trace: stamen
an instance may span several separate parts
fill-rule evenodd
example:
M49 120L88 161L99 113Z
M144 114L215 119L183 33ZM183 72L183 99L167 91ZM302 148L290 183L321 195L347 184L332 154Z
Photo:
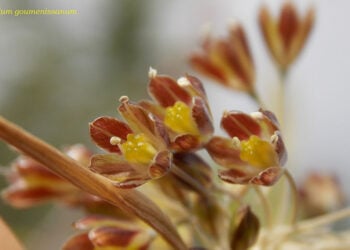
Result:
M123 96L125 95L121 96L119 99L119 102L124 103L124 102L128 102L129 101L129 97L127 96Z
M117 145L121 143L121 138L116 136L112 136L110 139L110 144L113 145Z
M263 114L260 112L253 112L249 114L251 115L250 116L253 118L258 119L262 119L263 118Z
M155 78L157 75L157 70L151 67L150 66L148 74L149 78Z
M240 149L241 145L240 139L237 137L233 137L232 139L232 143L235 148Z
M177 80L178 85L183 86L187 86L191 85L190 81L185 77L182 77Z
M279 138L276 132L270 137L270 141L272 144L276 144Z

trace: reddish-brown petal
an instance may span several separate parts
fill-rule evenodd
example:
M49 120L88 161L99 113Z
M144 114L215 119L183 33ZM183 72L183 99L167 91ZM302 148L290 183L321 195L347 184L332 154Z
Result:
M89 215L77 221L73 224L74 228L82 230L87 230L103 226L113 226L125 229L129 229L130 230L135 229L135 226L128 221L115 219L114 217L110 217L102 215L95 214L93 215Z
M48 200L62 197L65 194L56 190L54 190L43 187L30 188L26 188L21 186L16 186L16 185L4 190L1 195L3 199L13 206L17 208L27 208L32 207L41 203L48 201Z
M139 105L146 110L151 113L155 115L160 119L163 120L165 115L165 109L161 106L160 105L153 102L153 101L144 100L142 101L141 101L137 104Z
M97 145L106 150L110 152L115 152L119 153L120 151L118 145L112 145L110 142L111 137L115 136L120 138L125 141L128 134L132 133L132 131L128 125L114 118L110 117L101 117L94 120L90 125L90 135L93 140Z
M159 104L165 107L173 106L177 101L181 101L189 105L191 101L191 95L179 85L175 80L168 76L156 75L157 76L151 77L148 89L151 97L157 100Z
M148 166L137 164L133 164L128 162L120 156L115 154L110 154L106 155L96 155L92 157L90 168L93 172L96 172L110 179L116 187L123 188L134 188L143 184L148 181L150 177L148 173Z
M87 233L82 233L84 234L81 234L74 236L67 241L62 248L62 250L94 250L95 248L91 241L90 240Z
M146 135L151 141L156 146L161 148L168 144L169 140L164 124L154 115L149 112L139 105L132 103L126 99L121 101L122 102L118 109L120 113L135 133L142 133Z
M212 177L213 175L212 170L208 164L200 157L196 154L192 153L176 153L173 158L174 164L178 167L183 171L203 185L205 187L209 187L212 183ZM177 179L188 188L192 189L192 186L187 184L186 180L184 180L176 176Z
M298 31L299 25L299 20L295 7L291 2L287 1L282 7L280 14L279 22L278 23L279 27L278 27L280 35L281 38L286 52L289 50L295 36Z
M219 170L218 175L223 181L234 184L249 184L250 181L252 177L245 172L241 170L237 169L229 169L227 170Z
M254 213L251 210L249 206L241 207L235 217L234 227L230 236L230 249L240 250L244 250L248 249L253 246L257 239L259 234L260 224L258 219Z
M115 227L102 227L91 231L88 236L95 246L103 248L106 247L115 247L120 248L122 247L126 249L128 246L133 245L133 249L138 250L144 250L148 249L148 247L151 241L150 237L143 232L135 230L128 230L122 229ZM140 235L143 233L145 235Z
M230 139L214 136L205 147L208 152L215 162L224 167L229 167L227 168L244 165L246 164L240 159L240 150L235 147Z
M268 110L265 110L261 108L260 107L259 112L260 112L264 115L272 122L275 127L275 130L278 130L280 125L279 124L278 120L277 119L277 118L274 113Z
M261 172L250 180L250 183L259 185L270 186L277 182L278 178L279 179L283 172L283 169L280 167L271 167Z
M201 143L197 137L189 134L183 134L185 135L181 135L177 136L171 144L171 148L176 151L190 151L198 149L201 145Z
M202 97L204 99L206 99L206 93L202 83L198 78L188 74L186 74L186 77L189 81L191 85L196 91L196 95Z
M261 131L261 129L258 123L252 117L247 114L237 111L232 111L225 113L221 121L221 125L224 130L228 133L230 137L237 137L241 140L245 140L249 138L251 135L255 135L259 136Z
M194 98L193 100L192 115L200 132L201 136L206 137L208 137L213 134L214 130L214 128L212 122L212 118L204 100L200 98Z
M284 144L281 134L279 131L276 131L275 134L277 136L277 140L278 141L274 142L274 147L279 159L279 163L281 167L282 166L286 163L287 159L287 151Z
M20 156L12 165L12 169L14 170L14 175L18 175L22 178L26 178L30 176L35 176L35 178L48 180L55 181L60 181L65 182L64 180L55 174L43 165L32 159L28 157L24 156Z
M149 174L152 179L158 178L164 176L169 170L171 166L172 160L172 155L170 151L164 151L160 152L155 156L154 161L150 166L148 172L149 170Z
M228 81L227 76L220 68L216 66L210 61L208 57L203 56L199 54L193 54L190 59L190 64L198 71L209 77L210 77L226 85L228 85Z

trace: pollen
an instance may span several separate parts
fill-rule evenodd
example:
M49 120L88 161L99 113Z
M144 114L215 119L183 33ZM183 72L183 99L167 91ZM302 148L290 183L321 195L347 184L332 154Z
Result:
M151 162L157 152L153 145L148 141L147 137L143 134L128 134L127 137L127 141L122 144L121 145L121 149L126 160L133 163L137 163L146 164Z
M112 145L116 145L120 144L121 140L122 139L116 136L112 136L110 139L110 144Z
M247 140L241 141L241 150L240 157L242 160L247 162L254 167L265 168L278 165L277 160L277 155L272 146L269 142L262 140L258 137L254 135L253 135Z
M191 109L184 103L180 101L179 101L175 103L175 105L166 109L165 119L164 122L166 126L167 126L174 131L178 133L182 133L195 135L199 135L199 132L193 118L191 114Z

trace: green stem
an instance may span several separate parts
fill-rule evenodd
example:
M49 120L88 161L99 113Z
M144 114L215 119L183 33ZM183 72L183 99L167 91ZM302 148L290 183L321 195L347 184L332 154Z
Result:
M293 206L291 220L294 225L297 221L298 214L299 208L299 200L297 187L295 182L292 176L288 170L286 169L285 168L284 174L286 177L290 187L293 197Z
M261 189L261 187L256 185L253 185L253 187L260 200L261 201L264 212L266 223L268 228L272 229L272 222L271 211L271 207L268 200L265 196Z

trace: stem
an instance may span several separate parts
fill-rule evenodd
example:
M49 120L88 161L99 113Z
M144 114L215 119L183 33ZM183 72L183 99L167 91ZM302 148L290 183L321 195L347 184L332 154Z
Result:
M256 192L256 193L260 199L263 207L264 212L267 225L268 228L272 228L272 224L271 209L270 205L268 201L262 191L260 186L254 185L253 184L254 189Z
M297 230L298 232L311 230L318 227L324 226L337 221L345 218L350 217L350 207L348 207L329 214L327 214L310 219L299 222L297 226Z
M291 219L291 220L294 225L296 223L299 209L298 199L299 200L297 187L295 182L289 171L286 168L284 172L284 173L287 179L290 186L293 197L293 207Z
M9 144L19 149L22 153L26 154L44 165L61 177L67 180L79 188L87 192L100 197L113 205L118 207L125 212L136 216L156 230L170 245L176 249L186 250L187 248L173 225L165 214L148 198L136 190L126 190L118 189L105 177L93 173L56 149L7 120L0 116L0 138Z
M175 175L181 179L187 184L189 185L200 194L208 200L213 200L211 195L208 189L206 188L199 182L195 179L180 168L174 164L173 165L171 169L171 172Z

